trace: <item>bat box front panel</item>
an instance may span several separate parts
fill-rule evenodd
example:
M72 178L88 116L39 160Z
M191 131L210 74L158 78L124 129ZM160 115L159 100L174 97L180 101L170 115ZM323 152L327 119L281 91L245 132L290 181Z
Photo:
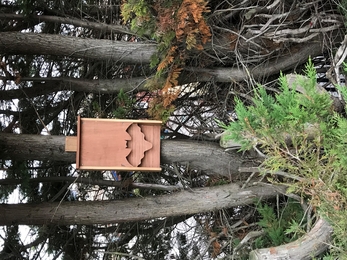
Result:
M99 119L85 118L80 118L78 124L78 137L77 144L76 165L79 169L102 170L131 170L156 171L160 171L160 133L161 121L133 120Z

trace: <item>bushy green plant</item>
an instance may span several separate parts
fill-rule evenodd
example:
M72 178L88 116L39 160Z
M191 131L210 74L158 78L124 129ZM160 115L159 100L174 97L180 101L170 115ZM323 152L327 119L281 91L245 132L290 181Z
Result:
M281 181L289 186L289 192L295 192L309 199L311 203L334 227L334 249L339 248L334 253L341 255L347 253L347 241L345 236L347 229L347 222L345 218L347 195L347 178L345 174L347 167L346 145L347 141L347 119L334 111L332 101L328 92L320 90L316 85L316 72L311 61L306 66L305 77L298 75L295 82L290 86L285 75L279 77L280 93L274 95L268 93L264 87L258 85L254 92L253 104L249 106L244 105L238 98L236 102L236 111L238 120L227 125L222 125L228 133L229 138L241 144L241 150L256 148L265 154L265 159L261 166L265 172L285 171L293 179L287 178ZM339 87L345 100L347 100L347 89Z

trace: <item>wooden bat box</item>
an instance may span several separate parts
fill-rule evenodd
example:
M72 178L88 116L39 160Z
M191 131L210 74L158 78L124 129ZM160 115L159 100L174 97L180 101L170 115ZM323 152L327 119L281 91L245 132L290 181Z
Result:
M128 120L110 119L88 118L82 118L78 117L77 133L77 137L73 136L66 137L65 150L67 151L76 152L76 168L84 170L111 170L134 171L161 171L160 164L160 137L161 121L143 120Z

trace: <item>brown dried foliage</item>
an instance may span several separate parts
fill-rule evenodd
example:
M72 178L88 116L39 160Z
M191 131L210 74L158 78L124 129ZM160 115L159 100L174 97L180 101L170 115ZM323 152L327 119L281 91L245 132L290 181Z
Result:
M172 64L171 68L169 69L167 78L163 87L163 92L164 98L163 102L164 107L170 106L174 100L178 97L179 93L177 90L173 90L174 87L178 85L178 78L182 70L182 66L187 56L186 54L186 50L193 50L191 49L203 50L203 44L210 40L211 34L209 27L204 19L203 14L209 12L207 5L207 1L203 0L183 0L176 14L176 27L174 29L176 35L177 45L172 46L165 57L158 66L157 70L161 71L167 68ZM158 27L164 31L169 30L169 21L172 27L173 26L172 19L168 16L173 14L172 10L166 10L160 15L159 20L162 24ZM178 47L180 43L184 43L185 48L183 49Z

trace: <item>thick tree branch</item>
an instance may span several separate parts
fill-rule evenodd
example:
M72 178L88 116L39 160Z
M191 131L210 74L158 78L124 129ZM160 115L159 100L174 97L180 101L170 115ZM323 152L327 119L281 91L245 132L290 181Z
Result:
M148 43L143 43L90 39L85 39L76 37L68 36L46 34L30 33L8 32L0 32L0 53L17 54L29 54L65 56L76 58L81 58L94 60L98 60L136 64L149 63L152 54L156 52L156 44Z
M161 148L161 162L166 163L179 162L179 163L188 165L190 168L199 169L209 175L213 175L215 174L224 176L230 178L232 174L237 173L241 165L246 165L245 160L247 158L243 158L241 153L234 152L232 153L226 153L217 143L209 142L200 142L189 140L169 140L165 141L162 141ZM253 165L250 161L249 165Z
M188 191L179 192L169 195L130 199L119 201L97 201L56 203L22 204L0 204L0 211L1 212L0 225L23 224L33 225L56 224L62 225L79 224L105 224L136 221L165 217L187 215L222 209L253 203L255 199L272 197L279 193L276 189L269 187L262 187L256 186L245 189L241 189L235 184L229 184L227 185L210 187L206 188L199 188Z
M75 153L69 153L65 152L65 136L44 135L10 134L0 133L0 144L1 150L0 157L3 159L33 160L52 160L69 162L73 163L75 160Z

